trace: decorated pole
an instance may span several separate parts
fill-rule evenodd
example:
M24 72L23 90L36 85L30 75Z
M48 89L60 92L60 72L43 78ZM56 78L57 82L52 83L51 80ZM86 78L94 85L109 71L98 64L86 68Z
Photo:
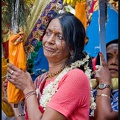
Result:
M106 57L106 27L107 13L107 0L99 0L99 38L100 52L102 52L103 56L104 54L105 62L107 58ZM101 61L100 59L100 63L101 65Z
M19 10L20 4L20 0L14 0L16 1L12 2L12 12L11 25L11 29L16 33L20 32L19 31Z
M11 33L9 39L8 37L9 45L9 62L13 64L17 67L24 71L26 70L26 55L24 49L24 40L25 36L23 28L22 30L23 26L21 25L20 24L20 19L21 19L20 15L21 13L20 9L21 5L20 7L20 1L23 5L23 0L14 0L12 1L11 2L11 10L12 8L11 16L12 14L11 19ZM8 101L9 103L13 103L16 104L23 100L24 96L23 92L19 89L15 87L12 83L8 81L7 95Z

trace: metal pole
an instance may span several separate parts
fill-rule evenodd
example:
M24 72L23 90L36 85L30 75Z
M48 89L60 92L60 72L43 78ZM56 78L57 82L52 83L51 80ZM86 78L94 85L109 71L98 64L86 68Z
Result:
M106 55L106 25L107 11L107 0L99 0L99 38L100 52L102 52L103 56L104 54L105 62L107 60ZM100 59L100 63L101 65L101 61Z
M20 7L19 3L20 5L20 0L16 0L12 3L12 7L13 11L12 9L12 15L11 22L12 30L16 33L20 32L19 31L19 18L20 20L18 12L19 10L19 5Z

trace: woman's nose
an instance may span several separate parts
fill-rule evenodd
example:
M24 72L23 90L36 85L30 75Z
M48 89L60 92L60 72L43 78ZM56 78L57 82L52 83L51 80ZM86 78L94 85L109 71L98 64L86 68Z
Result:
M114 57L112 60L112 64L113 64L117 65L118 63L118 58Z
M55 36L56 35L52 34L51 35L48 39L47 41L51 43L55 43Z

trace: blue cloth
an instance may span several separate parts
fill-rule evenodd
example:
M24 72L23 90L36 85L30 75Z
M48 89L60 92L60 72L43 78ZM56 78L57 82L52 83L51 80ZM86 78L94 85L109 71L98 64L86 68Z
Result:
M34 59L34 65L33 70L34 74L31 75L33 82L36 78L36 77L47 71L48 71L48 62L45 56L44 55L43 51L43 47L39 47L41 48L39 49L37 57Z
M111 98L110 101L111 99L111 104L113 111L119 112L118 111L118 89L114 90L111 92Z

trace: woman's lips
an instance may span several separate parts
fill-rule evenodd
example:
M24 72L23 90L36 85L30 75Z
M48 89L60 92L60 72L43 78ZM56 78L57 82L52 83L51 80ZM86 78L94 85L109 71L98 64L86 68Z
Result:
M116 69L111 68L113 69L109 69L111 73L115 73L119 71Z
M54 52L54 49L50 47L45 46L44 49L51 52Z

